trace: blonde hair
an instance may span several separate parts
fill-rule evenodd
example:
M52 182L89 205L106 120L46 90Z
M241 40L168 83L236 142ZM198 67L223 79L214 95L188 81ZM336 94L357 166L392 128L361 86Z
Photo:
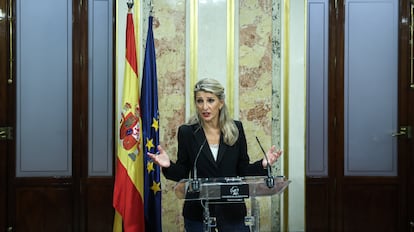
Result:
M224 143L230 145L230 146L234 145L237 140L239 135L239 131L234 121L230 116L227 107L225 103L225 96L224 87L217 80L209 78L205 78L200 80L195 84L194 89L194 105L195 103L195 97L197 92L202 91L214 94L216 96L223 101L223 105L219 113L219 123L220 131L222 132L223 136ZM188 124L194 124L199 123L203 128L203 122L200 116L197 111L193 116L189 119Z

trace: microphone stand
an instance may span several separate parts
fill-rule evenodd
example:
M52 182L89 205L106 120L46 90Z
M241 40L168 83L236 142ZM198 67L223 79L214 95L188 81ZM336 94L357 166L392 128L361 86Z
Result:
M265 151L262 146L257 136L256 135L256 139L263 153L266 160L267 166L266 164L267 172L267 177L265 181L268 188L273 188L274 186L274 178L272 174L270 162L269 164L269 161Z
M200 148L196 156L193 167L193 180L191 182L191 187L193 192L199 192L200 190L200 182L197 176L197 162L203 148L207 140L206 138L200 147Z

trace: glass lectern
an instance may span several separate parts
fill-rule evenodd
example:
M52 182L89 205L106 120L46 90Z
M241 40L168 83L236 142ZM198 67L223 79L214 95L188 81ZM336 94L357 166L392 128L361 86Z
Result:
M250 211L245 218L245 224L250 227L251 232L259 232L260 230L259 220L260 216L260 208L256 197L270 196L282 193L284 191L291 181L282 176L273 177L263 176L250 176L248 177L235 177L213 178L184 179L177 183L174 189L177 198L187 201L196 200L200 200L204 209L204 232L210 232L212 228L216 226L216 222L215 218L210 216L209 208L209 204L227 204L244 202L246 198L250 198Z

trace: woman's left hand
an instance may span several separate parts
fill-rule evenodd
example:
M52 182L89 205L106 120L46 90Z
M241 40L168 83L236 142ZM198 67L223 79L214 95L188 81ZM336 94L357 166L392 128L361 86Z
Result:
M268 160L268 161L265 159L262 160L262 165L265 169L266 168L268 164L267 162L269 162L269 165L273 165L278 159L282 154L282 151L280 150L276 150L276 148L274 144L268 151L266 155Z

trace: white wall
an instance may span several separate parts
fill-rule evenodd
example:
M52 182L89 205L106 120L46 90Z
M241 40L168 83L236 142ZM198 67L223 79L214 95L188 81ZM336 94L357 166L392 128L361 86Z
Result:
M283 36L283 62L282 69L284 92L282 93L283 111L284 117L282 121L284 134L283 138L287 140L282 143L286 146L288 158L287 165L284 166L287 177L293 182L289 185L288 192L288 216L288 225L284 226L290 231L305 231L305 150L306 94L306 4L306 0L297 0L293 1L284 1L284 15L282 19Z

